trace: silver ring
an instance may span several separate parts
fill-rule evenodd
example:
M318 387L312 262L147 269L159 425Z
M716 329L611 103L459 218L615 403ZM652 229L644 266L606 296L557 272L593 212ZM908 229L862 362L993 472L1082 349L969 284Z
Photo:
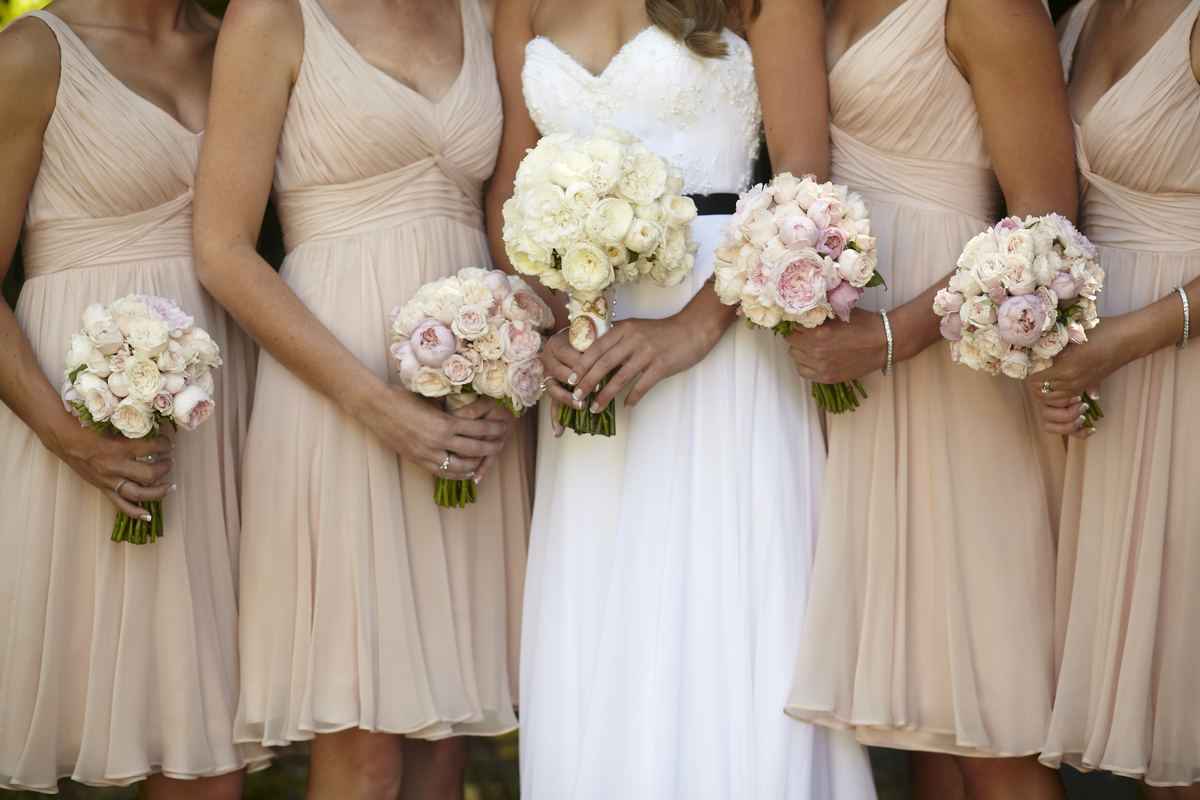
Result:
M148 455L136 457L135 460L136 461L147 464L154 463L155 459L156 458L154 454L148 454Z
M543 378L539 383L539 392L545 392L547 386L548 378Z
M1042 382L1041 393L1043 395L1047 395L1051 393L1051 383L1049 380L1045 380Z
M442 471L449 471L451 455L448 451L439 468Z
M122 478L117 483L114 488L114 493L123 498L123 495L121 495L121 489L124 484L131 482L131 480L127 478Z

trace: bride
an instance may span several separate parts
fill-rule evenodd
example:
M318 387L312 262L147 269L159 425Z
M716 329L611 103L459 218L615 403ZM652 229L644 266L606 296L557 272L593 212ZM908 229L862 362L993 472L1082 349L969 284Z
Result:
M783 715L809 579L824 450L819 419L782 343L768 332L747 330L705 281L736 193L749 187L762 123L774 168L823 176L828 172L827 103L821 0L763 0L739 6L727 0L506 0L498 10L495 50L504 101L503 146L488 197L493 256L505 265L499 222L520 159L541 135L567 131L586 135L602 124L628 131L683 172L686 192L703 196L692 236L699 247L693 276L674 289L634 285L617 288L615 327L580 357L559 333L546 348L550 392L557 403L575 403L615 369L598 403L617 397L617 435L604 439L565 433L543 415L525 604L521 671L522 795L525 800L761 798L783 800L874 797L866 756L848 735L793 722Z

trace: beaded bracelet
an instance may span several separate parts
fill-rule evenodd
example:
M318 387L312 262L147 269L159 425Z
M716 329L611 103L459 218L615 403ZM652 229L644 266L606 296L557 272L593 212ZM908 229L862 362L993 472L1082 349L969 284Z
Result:
M882 371L883 375L890 375L893 367L893 355L894 351L893 344L893 336L887 311L881 309L879 312L882 318L885 333L887 350L886 357L886 363Z
M1174 293L1178 293L1182 302L1183 308L1183 328L1182 337L1176 346L1181 349L1186 347L1189 339L1190 327L1190 307L1188 295L1183 287L1179 286L1172 290Z

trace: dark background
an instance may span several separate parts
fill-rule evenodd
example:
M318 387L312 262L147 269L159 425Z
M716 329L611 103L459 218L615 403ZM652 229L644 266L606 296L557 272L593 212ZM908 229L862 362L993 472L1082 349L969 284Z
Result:
M518 796L516 764L517 746L515 735L492 740L480 740L475 742L464 800L515 800ZM270 769L248 777L246 796L249 800L298 800L302 799L306 767L305 747L297 746L282 751L277 763ZM1066 768L1063 772L1072 800L1132 800L1141 796L1139 785L1134 781L1096 773L1085 775ZM907 764L904 754L896 751L876 750L871 753L881 800L905 800L909 799ZM94 800L131 800L137 796L136 789L92 789L63 781L61 797ZM260 243L261 250L276 265L282 257L282 242L273 213L269 208ZM19 252L15 263L4 283L3 295L10 304L15 303L22 276ZM1073 0L1056 0L1050 3L1056 18L1073 4ZM199 0L205 7L219 15L227 3L220 0ZM7 797L32 799L41 796L30 793L4 793Z

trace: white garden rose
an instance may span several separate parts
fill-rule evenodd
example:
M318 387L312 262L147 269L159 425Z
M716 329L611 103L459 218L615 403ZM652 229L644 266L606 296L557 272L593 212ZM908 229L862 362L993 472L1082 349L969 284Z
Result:
M1006 376L1017 379L1025 379L1030 372L1031 362L1030 356L1022 350L1017 348L1012 348L1000 358L1000 370Z
M714 268L715 283L714 288L721 301L727 305L737 305L746 280L745 273L728 262L717 262Z
M507 364L500 360L487 360L482 363L476 374L472 385L477 393L494 398L502 398L508 395L507 375L508 371Z
M222 364L219 347L207 332L200 328L194 328L188 336L196 351L196 359L208 367L217 367Z
M522 237L527 236L535 247L545 251L560 250L579 238L582 233L582 222L568 204L563 189L553 184L543 184L532 188L520 196L524 221ZM529 252L538 252L523 246Z
M119 403L109 419L112 425L126 437L132 439L139 439L147 436L154 430L154 419L152 411L149 405L149 400L145 401L128 396Z
M92 356L98 353L91 339L81 331L70 335L70 346L66 360L66 373L70 374L80 367L86 365Z
M1001 280L1001 285L1012 295L1020 295L1032 293L1039 283L1032 262L1018 256L1003 256L1002 260L1004 265L1004 270Z
M494 301L492 290L479 278L473 278L469 280L464 279L460 287L462 299L462 307L478 307L484 314L489 314Z
M193 375L188 377L188 382L200 388L206 393L210 395L214 393L215 387L214 380L211 369L198 364Z
M593 138L584 143L585 151L591 159L591 165L586 177L588 181L598 193L610 193L620 177L623 158L623 146L618 142L602 138Z
M1033 234L1028 230L1014 230L1000 242L1000 250L1002 254L1009 256L1015 256L1031 264L1036 254Z
M656 202L651 204L635 206L635 211L636 217L641 220L646 220L656 222L662 222L664 217L664 208L662 202Z
M148 403L163 389L165 380L154 361L147 357L135 356L127 360L124 373L129 393L134 398Z
M994 325L997 320L997 306L986 296L981 295L964 299L963 303L959 310L964 325L980 328Z
M661 158L645 149L635 146L633 152L627 156L620 177L617 182L617 191L620 196L636 205L644 205L654 202L665 192L668 173L666 165Z
M99 422L107 420L114 412L119 402L118 398L114 395L106 381L92 374L86 372L79 374L74 383L74 388L93 419Z
M1068 330L1065 326L1057 324L1043 335L1031 348L1034 355L1041 358L1051 359L1058 355L1066 346L1069 342Z
M860 253L854 250L846 249L840 255L836 262L837 273L842 279L859 288L863 287L871 280L876 270L876 259L874 255L869 253Z
M1036 285L1049 286L1055 277L1063 268L1063 260L1057 252L1051 251L1040 252L1034 260L1032 268L1036 281Z
M150 316L150 310L147 304L137 295L128 295L115 301L109 306L108 311L117 322L123 333L127 335L133 322L138 319Z
M452 322L450 327L455 336L473 342L489 330L488 315L477 306L463 306L458 315Z
M949 289L954 292L961 294L964 298L968 298L980 295L983 290L981 284L968 269L959 268L951 277L949 283Z
M661 201L663 221L668 225L677 226L687 225L697 217L697 210L693 199L685 196L669 196Z
M590 211L599 201L599 194L589 181L579 181L566 187L564 194L568 206L577 217L586 218Z
M454 386L441 370L430 367L422 367L413 375L411 390L425 397L442 397L450 394Z
M604 251L594 245L586 243L576 243L567 249L562 261L562 279L576 292L587 295L601 292L613 283L614 277L613 266Z
M482 359L486 361L498 359L503 356L504 346L498 331L494 328L490 328L487 332L475 340L473 344Z
M626 236L624 246L644 257L652 256L663 238L664 230L663 226L656 222L645 219L635 219Z
M834 316L831 306L826 302L797 315L795 321L807 328L814 328L822 324Z
M603 246L621 246L634 220L634 211L630 203L618 198L604 198L594 206L585 221L585 230L594 243Z
M171 342L167 349L157 355L155 361L160 371L166 373L181 373L186 369L187 363L183 358L181 351L175 343Z
M965 246L957 262L958 268L969 270L973 268L978 261L986 256L999 256L999 250L997 240L994 233L989 231L980 233L970 239Z
M772 328L783 320L782 310L774 303L764 304L753 298L743 297L741 301L741 310L747 319L756 325L766 328Z
M470 360L462 354L456 353L447 358L442 365L442 372L450 382L456 386L462 386L472 381L476 372Z
M150 318L142 318L133 321L129 329L128 336L129 342L135 354L152 359L166 350L170 339L168 324L162 321Z
M109 317L94 320L90 325L85 325L85 330L89 338L97 350L106 356L111 355L121 348L124 344L124 336L116 321Z

